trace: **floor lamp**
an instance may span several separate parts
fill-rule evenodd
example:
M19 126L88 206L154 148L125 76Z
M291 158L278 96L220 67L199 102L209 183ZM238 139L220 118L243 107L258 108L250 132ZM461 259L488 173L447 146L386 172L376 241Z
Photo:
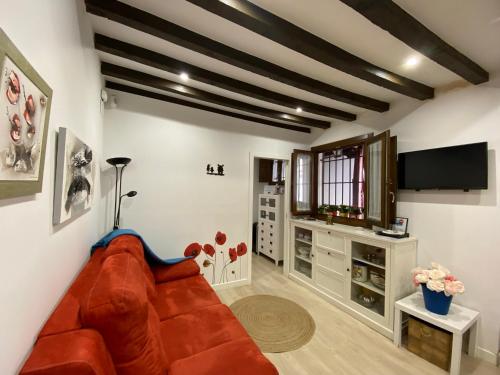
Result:
M117 157L113 158L107 159L107 163L115 167L115 189L114 212L114 219L113 230L118 229L120 224L120 211L122 198L126 196L129 197L133 197L137 195L137 191L131 191L127 193L122 195L122 180L123 172L125 168L131 161L131 159L126 157ZM118 208L116 207L118 202Z

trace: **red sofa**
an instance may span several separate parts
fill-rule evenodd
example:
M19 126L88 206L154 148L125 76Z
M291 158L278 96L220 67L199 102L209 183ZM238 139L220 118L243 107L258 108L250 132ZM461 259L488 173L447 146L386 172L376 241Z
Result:
M27 375L101 375L105 374L144 375L222 375L226 374L251 375L278 375L277 370L264 356L226 305L222 304L213 290L200 273L200 268L192 259L175 265L150 268L144 259L142 244L136 237L123 235L113 240L106 249L97 249L42 329L30 355L20 373Z

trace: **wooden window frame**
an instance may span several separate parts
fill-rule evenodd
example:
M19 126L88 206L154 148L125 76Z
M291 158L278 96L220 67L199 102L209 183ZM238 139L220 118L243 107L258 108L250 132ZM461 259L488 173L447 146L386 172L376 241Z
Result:
M397 141L396 137L391 137L389 131L376 135L370 133L317 146L311 148L312 159L311 186L311 212L297 212L295 198L296 190L296 178L295 173L297 152L304 153L309 152L304 150L294 150L292 157L292 215L308 215L320 219L326 219L326 215L318 213L319 199L319 183L318 179L319 175L319 154L323 152L331 151L342 148L359 145L364 147L363 167L365 172L364 194L365 214L364 219L335 216L332 220L336 223L356 226L371 227L374 225L387 228L394 218L395 214L395 196L397 189L396 183L397 179L396 172L396 149ZM381 139L383 140L382 160L381 193L382 206L381 207L381 221L376 221L368 219L370 202L369 201L369 172L369 144L376 142Z

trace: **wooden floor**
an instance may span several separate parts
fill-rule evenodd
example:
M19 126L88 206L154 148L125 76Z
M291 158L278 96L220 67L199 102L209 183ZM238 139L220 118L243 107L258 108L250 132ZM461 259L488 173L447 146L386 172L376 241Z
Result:
M220 297L228 305L243 297L256 294L269 294L283 297L297 302L309 311L316 323L316 333L310 342L296 351L276 354L270 353L265 354L277 367L281 375L321 375L325 374L350 375L444 375L448 373L405 350L396 348L391 341L286 277L282 275L283 267L275 267L274 263L264 257L253 255L252 285L217 291ZM462 362L462 375L500 375L500 368L487 363L464 355Z

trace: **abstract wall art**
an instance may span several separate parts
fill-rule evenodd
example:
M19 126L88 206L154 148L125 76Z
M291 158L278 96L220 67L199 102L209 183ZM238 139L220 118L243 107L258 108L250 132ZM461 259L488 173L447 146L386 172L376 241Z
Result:
M52 90L33 68L0 28L0 172L0 199L9 198L38 193L42 188L45 153L48 125L52 94Z
M84 212L91 207L94 190L96 167L95 156L91 148L66 128L60 127L58 136L54 204L53 224L59 224Z

